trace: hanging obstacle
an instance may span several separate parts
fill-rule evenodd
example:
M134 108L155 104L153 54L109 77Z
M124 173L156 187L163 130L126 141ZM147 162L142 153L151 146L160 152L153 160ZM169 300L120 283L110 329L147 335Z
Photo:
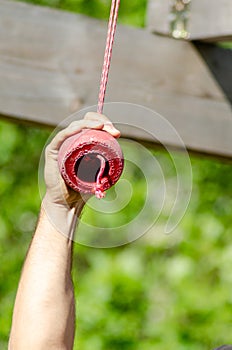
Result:
M72 136L65 141L60 148L58 160L60 172L67 185L77 192L94 194L98 198L103 198L106 190L116 183L122 174L124 161L121 149L115 138L108 133L104 131L86 129L76 135ZM112 0L106 45L99 92L98 105L98 113L102 114L104 103L112 54L112 51L116 29L120 0Z

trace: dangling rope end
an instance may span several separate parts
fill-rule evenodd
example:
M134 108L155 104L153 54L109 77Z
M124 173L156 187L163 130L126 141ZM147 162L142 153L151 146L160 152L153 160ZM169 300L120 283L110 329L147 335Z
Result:
M103 191L103 192L99 189L95 191L95 195L97 199L101 199L105 197L105 191Z
M102 188L102 184L101 183L103 174L105 170L106 162L105 163L105 158L99 154L98 153L97 157L100 161L101 162L100 169L98 173L96 181L96 185L95 194L96 198L100 199L105 197L105 192Z

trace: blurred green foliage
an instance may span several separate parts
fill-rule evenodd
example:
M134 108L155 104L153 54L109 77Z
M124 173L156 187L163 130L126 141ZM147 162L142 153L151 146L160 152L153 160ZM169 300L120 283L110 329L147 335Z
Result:
M205 350L231 342L232 312L232 238L231 212L232 204L232 165L211 159L192 157L193 177L193 194L187 213L176 231L169 236L162 234L163 221L158 224L152 232L130 245L108 250L83 247L76 244L74 251L73 275L77 305L77 324L75 349L88 350L171 350ZM0 280L0 349L7 349L7 343L10 327L13 304L22 265L36 223L40 202L37 180L37 171L40 155L50 131L1 121L0 126L0 192L1 196L0 227L0 249L1 257ZM30 2L75 11L102 18L107 17L110 1L50 0L31 0ZM123 0L120 12L120 21L143 26L146 1L135 1ZM167 155L161 151L153 151L160 161L165 161Z
M89 16L102 19L106 19L109 15L110 8L111 4L111 0L24 0L24 2L52 7L57 8L64 10L81 13ZM136 26L144 26L145 22L145 11L147 3L147 0L122 0L120 6L120 11L119 22Z

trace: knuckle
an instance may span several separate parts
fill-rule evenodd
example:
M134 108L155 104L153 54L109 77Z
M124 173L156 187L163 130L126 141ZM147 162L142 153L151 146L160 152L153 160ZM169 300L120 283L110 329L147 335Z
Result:
M50 152L50 144L46 146L45 151L45 157L47 158Z
M73 123L72 121L66 129L74 127L77 125L79 125L77 124L81 121L73 121Z
M92 118L94 113L92 112L87 112L84 117L84 119L91 119Z

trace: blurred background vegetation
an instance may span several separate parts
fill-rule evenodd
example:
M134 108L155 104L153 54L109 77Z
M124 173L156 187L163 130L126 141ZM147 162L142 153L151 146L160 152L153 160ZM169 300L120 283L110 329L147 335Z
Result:
M187 213L176 231L171 236L159 235L155 238L148 235L129 245L113 249L92 249L75 244L73 277L76 288L77 312L77 324L75 349L88 350L161 350L197 350L210 349L226 343L231 343L232 311L232 227L231 223L232 193L232 165L218 160L191 156L193 171L193 194ZM7 344L15 295L22 265L36 222L40 204L37 180L37 171L39 159L50 130L40 129L35 127L19 125L0 120L0 190L1 198L0 225L0 249L1 257L0 280L0 349L7 349ZM107 18L111 1L89 0L28 0L27 2L54 7L101 18ZM120 22L140 26L144 25L146 0L123 0L120 9ZM152 151L160 161L166 157L165 151Z

